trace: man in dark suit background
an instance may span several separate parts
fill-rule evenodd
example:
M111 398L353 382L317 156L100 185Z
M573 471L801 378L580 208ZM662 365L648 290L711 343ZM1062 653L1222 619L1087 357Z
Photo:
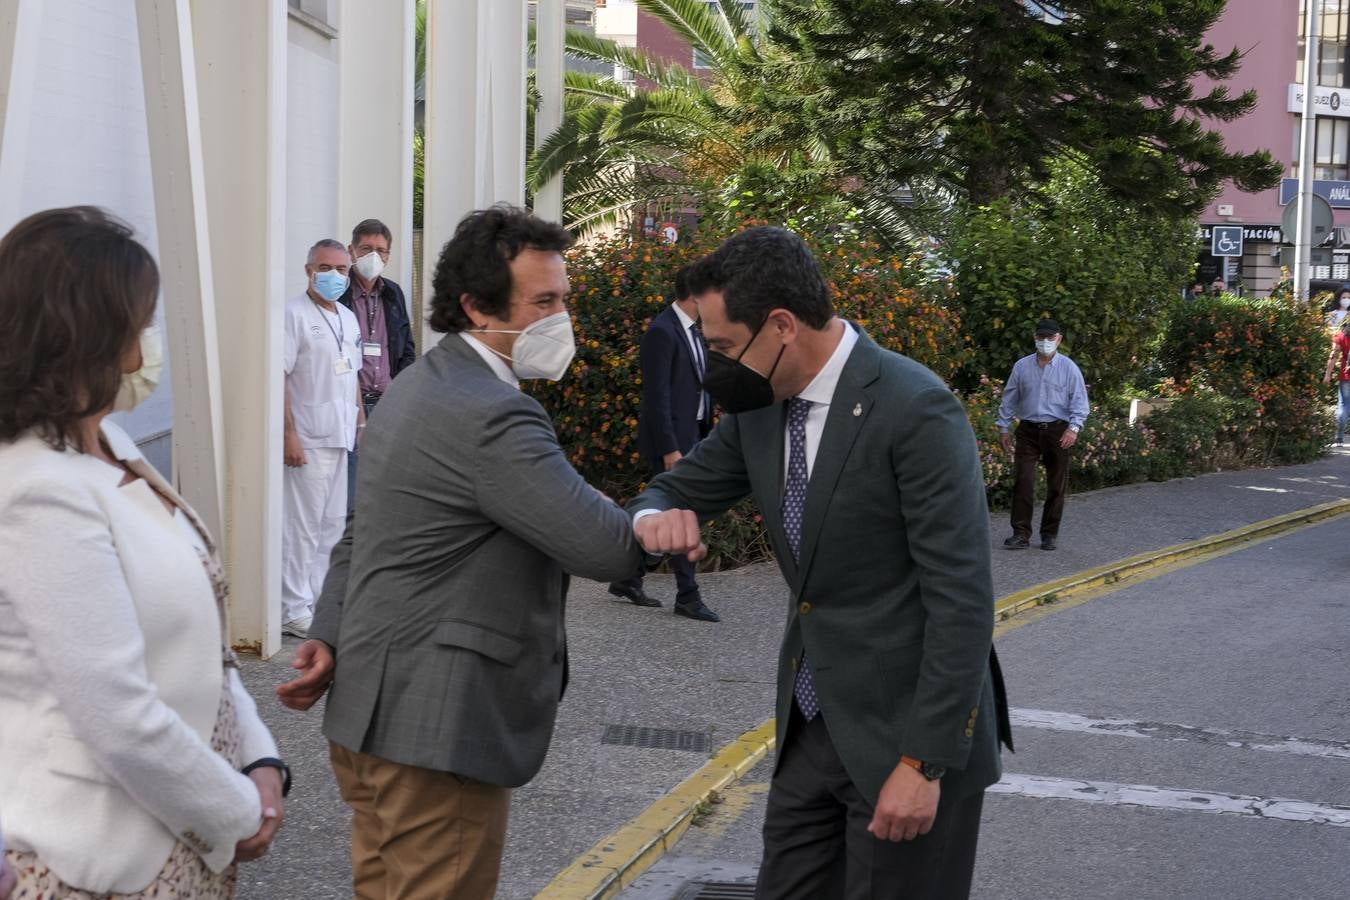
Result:
M698 309L691 280L697 278L695 265L685 265L675 275L676 301L652 319L639 347L642 382L642 403L639 416L638 449L654 475L672 469L711 430L712 400L701 387L706 368L706 349L697 321ZM703 603L696 579L696 566L683 555L675 555L668 561L678 583L674 614L703 621L718 622L719 616ZM610 592L642 607L660 607L662 603L645 592L642 574L610 585Z
M991 646L994 616L988 509L975 438L960 401L934 373L905 357L883 349L836 315L821 270L800 238L780 228L753 228L729 239L699 267L708 287L697 298L709 350L706 386L724 413L709 437L631 503L637 537L649 553L702 555L698 525L748 496L755 498L791 595L777 678L777 762L768 798L757 896L771 900L882 897L958 900L969 895L984 791L1001 776L999 742L1012 746L1002 682Z

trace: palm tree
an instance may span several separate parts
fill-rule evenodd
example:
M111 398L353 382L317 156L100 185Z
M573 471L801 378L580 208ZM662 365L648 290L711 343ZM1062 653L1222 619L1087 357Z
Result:
M636 0L639 7L659 19L690 44L709 66L705 77L577 29L566 33L568 55L621 67L634 73L638 85L631 90L611 76L566 72L563 123L529 157L526 182L531 192L560 174L564 183L564 224L582 233L625 221L633 211L651 203L674 209L694 207L706 218L747 206L784 221L814 214L853 221L892 244L916 242L918 212L895 186L853 167L838 152L843 130L861 126L842 116L807 115L825 94L815 61L792 34L773 28L772 8L748 15L739 2L709 3L699 0Z

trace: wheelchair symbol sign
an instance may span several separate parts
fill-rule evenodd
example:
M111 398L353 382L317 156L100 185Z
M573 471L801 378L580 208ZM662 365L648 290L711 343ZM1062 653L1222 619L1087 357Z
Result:
M1241 257L1243 253L1243 228L1239 226L1213 226L1211 240L1211 255L1218 257Z

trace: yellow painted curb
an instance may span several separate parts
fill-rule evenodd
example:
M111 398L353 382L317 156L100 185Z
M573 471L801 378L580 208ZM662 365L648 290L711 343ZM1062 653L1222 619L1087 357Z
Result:
M723 747L716 756L634 819L605 838L551 881L535 898L546 900L611 900L677 843L696 815L714 795L732 785L758 764L774 746L776 721L772 718ZM997 622L1006 623L1015 617L1044 606L1069 607L1071 598L1156 574L1183 561L1220 553L1250 542L1350 514L1350 499L1322 504L1200 539L1134 556L1008 595L995 603ZM1000 631L1017 625L1002 623Z
M995 603L996 619L1001 623L1034 608L1068 599L1074 595L1112 585L1148 574L1181 561L1230 549L1242 544L1270 537L1292 529L1350 514L1350 500L1334 501L1265 520L1215 535L1134 556L1008 595Z
M601 841L556 877L535 897L547 900L604 900L614 897L678 842L697 813L720 791L735 783L763 759L775 744L775 720L771 719L724 746L716 756L637 817Z

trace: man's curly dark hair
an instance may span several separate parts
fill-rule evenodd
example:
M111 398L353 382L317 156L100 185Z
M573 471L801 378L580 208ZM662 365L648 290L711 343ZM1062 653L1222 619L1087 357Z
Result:
M429 325L436 332L460 332L475 327L461 307L461 297L467 293L476 300L476 309L499 319L507 319L512 287L510 264L524 249L563 252L571 246L574 238L561 226L538 218L527 211L506 203L470 213L458 225L454 235L441 250L433 278Z

